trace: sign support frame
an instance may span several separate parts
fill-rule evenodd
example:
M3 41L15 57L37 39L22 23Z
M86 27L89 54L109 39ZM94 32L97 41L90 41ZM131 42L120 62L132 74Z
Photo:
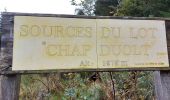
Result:
M80 72L85 70L59 70L38 71L12 71L10 70L12 69L8 68L0 72L0 100L18 100L19 98L19 92L20 84L21 74L38 74L49 73L68 72ZM12 54L11 49L12 51L12 44L11 46L12 41L9 41L11 37L9 36L12 36L13 30L11 30L13 26L13 16L17 15L24 16L44 16L48 17L49 16L56 17L60 17L64 16L68 18L78 18L76 17L83 18L90 18L94 19L98 18L94 16L90 17L84 16L64 15L40 14L34 14L20 13L16 13L4 12L3 14L2 12L3 20L2 18L3 24L2 29L3 33L2 36L6 34L8 34L5 36L9 39L8 42L6 39L6 41L2 39L1 50L1 56L9 54L10 56L3 58L6 62L7 66L11 66L12 62ZM98 72L108 71L112 72L113 71L139 71L137 70L144 71L154 71L154 79L156 98L158 100L169 100L170 98L170 69L169 71L170 68L163 69L153 68L145 68L147 69L141 68L134 68L130 69L98 69L96 70L92 69L90 70L88 69L84 71L100 71ZM170 55L170 19L168 18L147 18L143 17L139 18L135 17L101 17L99 18L122 19L135 19L148 20L146 19L153 20L165 20L166 24L167 42L168 48L168 52ZM2 63L1 61L0 64Z

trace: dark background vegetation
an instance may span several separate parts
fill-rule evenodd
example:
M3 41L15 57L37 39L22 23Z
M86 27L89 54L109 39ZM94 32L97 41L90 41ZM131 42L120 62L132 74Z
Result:
M152 72L146 71L145 72L141 71L133 71L129 72L92 72L70 73L44 74L36 75L23 75L21 79L20 96L20 100L155 100L154 91L153 79ZM146 17L170 17L170 0L82 0L79 4L75 0L71 0L71 4L77 6L76 13L77 15L98 16L125 16Z

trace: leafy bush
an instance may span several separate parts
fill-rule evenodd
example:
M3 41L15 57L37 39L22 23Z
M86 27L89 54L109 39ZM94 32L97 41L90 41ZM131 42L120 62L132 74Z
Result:
M38 100L36 99L45 100L113 100L114 95L115 94L115 100L122 100L126 99L133 100L152 100L154 99L153 90L152 72L112 72L112 74L109 72L100 72L96 78L96 80L90 79L91 75L95 75L96 73L93 73L83 72L81 73L63 73L57 74L35 75L26 75L22 76L21 82L20 97L21 100ZM114 80L112 80L110 75L112 75L113 79ZM84 75L86 74L91 74L88 76ZM116 90L114 94L113 90L113 89ZM114 83L114 87L113 86L113 81Z

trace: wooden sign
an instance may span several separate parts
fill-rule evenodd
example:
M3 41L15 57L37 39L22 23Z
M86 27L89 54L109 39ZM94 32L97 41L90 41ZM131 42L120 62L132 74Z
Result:
M144 20L110 19L90 18L70 18L52 17L14 16L14 35L13 58L13 63L12 70L35 70L58 69L94 69L117 68L149 68L153 67L162 68L168 68L169 66L166 37L165 21L161 20Z

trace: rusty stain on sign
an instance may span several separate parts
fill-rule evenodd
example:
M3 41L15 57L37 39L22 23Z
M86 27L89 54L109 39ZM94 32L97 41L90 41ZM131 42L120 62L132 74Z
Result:
M43 17L17 16L15 16L14 23L14 37L13 60L13 70L35 70L58 69L86 69L109 68L127 68L156 67L167 67L169 66L166 40L165 21L153 20L131 20L109 19L91 19L69 18Z

